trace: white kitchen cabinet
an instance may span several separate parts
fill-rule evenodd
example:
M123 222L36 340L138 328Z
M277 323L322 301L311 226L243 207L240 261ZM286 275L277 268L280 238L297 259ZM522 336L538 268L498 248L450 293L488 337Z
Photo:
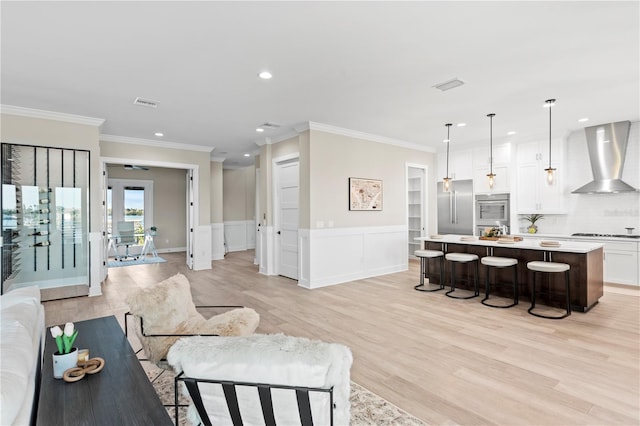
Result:
M489 188L487 175L491 169L490 147L473 149L473 170L474 192L479 194L504 193L511 193L511 144L507 143L493 146L493 172L495 175L493 188Z
M639 257L638 248L639 243L635 242L606 242L604 246L604 281L612 283L634 285L640 285L638 273L639 273L638 266Z
M474 168L474 175L473 179L474 183L474 193L479 194L490 194L509 193L511 190L510 168L505 165L493 165L493 172L495 175L493 188L489 187L488 179L487 175L490 171L490 166L487 166Z
M473 179L473 150L469 149L468 150L454 151L450 151L449 158L449 177L454 180ZM437 167L438 172L437 181L441 181L446 175L446 152L438 154L438 162Z
M551 166L557 169L553 183L548 184L545 170L548 166L548 142L530 142L517 145L516 200L516 210L518 214L530 214L534 213L545 214L566 214L565 197L563 183L563 177L566 170L563 161L563 140L554 140L552 150L552 161Z
M625 241L587 237L571 237L570 241L591 242L603 243L603 250L604 262L603 269L604 281L608 283L632 285L636 286L640 285L640 242L636 241Z

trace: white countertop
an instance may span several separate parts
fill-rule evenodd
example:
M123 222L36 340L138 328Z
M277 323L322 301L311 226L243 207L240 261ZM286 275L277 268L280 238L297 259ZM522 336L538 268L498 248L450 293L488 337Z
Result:
M473 240L460 240L463 236L459 235L443 235L438 238L432 238L432 236L418 237L414 239L417 241L423 241L472 245L492 247L497 247L526 249L559 252L586 253L603 247L603 244L598 242L566 241L559 241L560 245L557 247L540 246L540 241L553 241L553 238L548 238L537 236L541 238L528 238L522 241L511 243L504 243L496 241L486 240L481 240L477 237L470 237L464 236L466 238L473 238Z
M596 242L601 241L629 242L640 243L640 239L634 238L616 237L602 236L594 237L578 236L574 236L566 234L545 234L537 233L533 234L525 233L515 233L511 235L520 236L527 238L533 238L549 240L568 240L566 239L585 241L592 241Z

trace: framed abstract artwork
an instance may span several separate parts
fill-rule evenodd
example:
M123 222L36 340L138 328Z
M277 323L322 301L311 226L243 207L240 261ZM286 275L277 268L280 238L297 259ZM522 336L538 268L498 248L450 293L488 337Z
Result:
M375 179L353 178L349 178L349 210L354 211L382 211L383 203L383 195L382 180Z

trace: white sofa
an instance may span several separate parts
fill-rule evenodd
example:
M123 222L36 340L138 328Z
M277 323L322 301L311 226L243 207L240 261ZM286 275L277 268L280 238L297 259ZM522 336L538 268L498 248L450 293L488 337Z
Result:
M40 302L40 290L36 285L13 290L0 296L0 425L28 425L34 422L37 410L37 403L35 399L38 393L42 363L42 355L44 348L44 338L45 328L44 309Z

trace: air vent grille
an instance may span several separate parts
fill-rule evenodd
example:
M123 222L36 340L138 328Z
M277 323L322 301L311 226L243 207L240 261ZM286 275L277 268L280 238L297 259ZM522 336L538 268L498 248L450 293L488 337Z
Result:
M133 104L150 108L157 108L159 103L158 101L153 100L140 97L136 97L133 103Z
M464 84L464 81L461 80L457 78L453 78L455 79L452 79L436 85L432 87L434 87L442 91L446 91L460 86Z
M281 127L281 125L275 123L269 122L267 122L261 125L262 128L271 128L273 129Z

